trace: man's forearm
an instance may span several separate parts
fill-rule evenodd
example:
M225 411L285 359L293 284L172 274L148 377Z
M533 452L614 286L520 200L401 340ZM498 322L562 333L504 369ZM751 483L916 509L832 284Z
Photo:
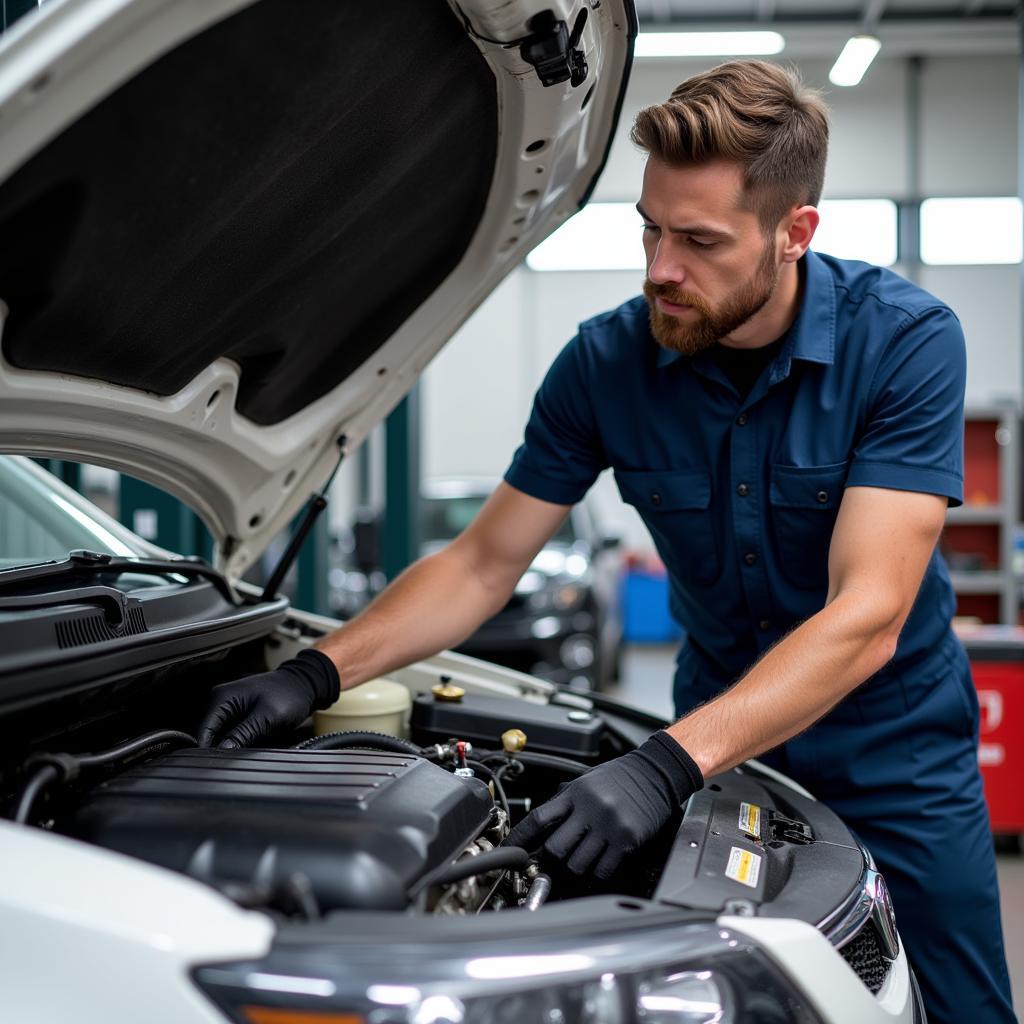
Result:
M347 689L399 667L435 654L462 641L507 602L510 589L500 584L486 582L458 555L447 549L416 562L383 591L366 610L315 645L332 659L339 671L342 689Z
M721 772L777 746L810 726L850 692L892 658L898 633L892 623L875 615L861 594L841 595L783 639L760 659L741 680L719 697L684 717L667 731L689 752L705 776Z

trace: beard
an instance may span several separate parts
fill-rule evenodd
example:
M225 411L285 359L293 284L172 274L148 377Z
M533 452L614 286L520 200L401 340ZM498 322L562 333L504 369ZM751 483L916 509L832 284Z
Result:
M758 265L748 281L724 301L718 309L714 309L702 298L668 284L656 284L647 278L644 283L643 292L648 302L651 331L658 344L667 349L691 356L709 348L742 326L761 310L772 296L777 285L780 271L775 262L773 246L768 244L764 249ZM700 316L695 322L687 323L658 309L655 301L658 296L673 304L691 306Z

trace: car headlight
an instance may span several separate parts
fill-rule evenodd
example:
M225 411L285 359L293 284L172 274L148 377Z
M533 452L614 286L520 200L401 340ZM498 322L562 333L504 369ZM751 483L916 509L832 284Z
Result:
M504 939L501 947L530 948L530 953L486 952L466 944L410 943L407 935L390 949L329 943L328 947L282 945L259 964L220 965L196 969L193 976L206 993L239 1024L283 1024L297 1020L314 1024L658 1024L821 1024L800 994L752 942L707 921L600 936L564 936L558 944L539 935ZM494 948L494 938L477 944Z
M527 603L532 611L552 611L558 613L568 612L578 608L585 598L586 588L578 583L562 582L552 580L544 588L530 595Z
M596 653L594 640L591 636L584 634L574 634L561 643L559 649L559 656L563 665L572 670L580 670L589 668L595 663Z
M714 1024L725 1019L725 1015L730 1012L729 984L711 970L675 972L656 979L643 980L638 988L637 1006L639 1018L650 1024Z
M541 573L531 570L523 574L517 583L515 589L515 593L522 597L534 595L543 590L547 582L547 578Z

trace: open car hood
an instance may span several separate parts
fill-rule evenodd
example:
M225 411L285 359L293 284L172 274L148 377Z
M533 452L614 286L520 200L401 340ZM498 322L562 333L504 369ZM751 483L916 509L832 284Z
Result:
M342 451L352 451L404 396L435 353L523 256L584 204L602 167L621 105L636 29L632 0L404 0L381 4L275 0L51 0L0 40L0 450L102 464L152 482L190 504L214 532L222 570L238 576L331 473Z

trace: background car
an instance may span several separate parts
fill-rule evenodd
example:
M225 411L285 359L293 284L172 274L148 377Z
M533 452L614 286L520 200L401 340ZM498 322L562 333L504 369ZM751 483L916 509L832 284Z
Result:
M623 562L619 533L602 527L593 501L588 498L576 505L518 583L506 606L455 649L580 690L606 689L617 678L622 631L621 597ZM380 566L380 518L365 512L359 514L351 542L335 548L330 599L334 610L348 618L360 611L387 583ZM447 478L430 481L423 492L420 520L421 555L429 555L449 543L471 522L498 481L479 478Z
M574 507L554 537L543 548L519 582L506 606L477 630L458 650L579 689L606 688L617 677L622 628L620 597L623 569L620 534L602 529L593 502L585 500ZM495 481L451 479L433 481L423 496L422 537L426 554L450 541L471 521L493 488Z

